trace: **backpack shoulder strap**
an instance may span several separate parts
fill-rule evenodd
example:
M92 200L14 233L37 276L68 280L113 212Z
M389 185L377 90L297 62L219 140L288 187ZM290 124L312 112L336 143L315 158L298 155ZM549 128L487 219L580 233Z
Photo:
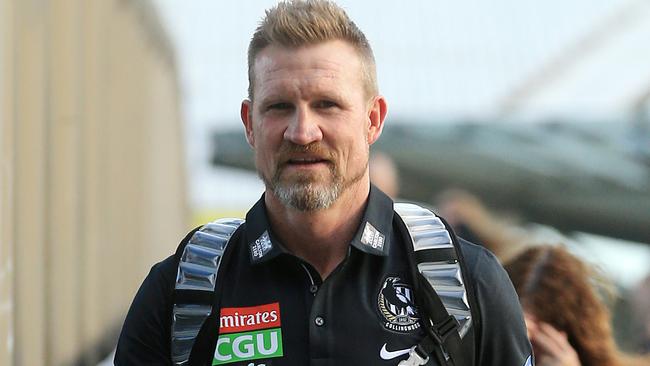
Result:
M230 218L217 220L202 227L193 234L185 246L177 251L180 255L174 292L174 301L172 313L171 346L171 354L174 365L187 365L190 354L196 338L205 320L212 313L212 298L217 280L218 268L231 236L245 220Z
M456 240L453 233L443 220L428 209L412 203L395 203L394 209L403 222L411 238L412 245L411 262L417 267L415 289L417 298L424 311L422 316L427 334L422 342L411 350L409 359L402 361L401 365L426 365L431 354L435 356L442 365L466 366L471 364L473 357L461 352L460 341L466 336L473 337L473 332L469 332L473 319L468 298L471 293L467 288Z

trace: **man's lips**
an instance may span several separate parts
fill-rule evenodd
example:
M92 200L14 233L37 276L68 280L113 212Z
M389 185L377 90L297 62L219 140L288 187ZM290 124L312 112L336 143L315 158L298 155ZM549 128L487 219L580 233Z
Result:
M331 161L325 158L319 157L294 157L288 159L282 164L283 168L304 169L320 169L324 167L330 165Z
M287 160L286 164L291 165L305 165L321 163L326 163L329 161L328 160L321 158L294 158Z

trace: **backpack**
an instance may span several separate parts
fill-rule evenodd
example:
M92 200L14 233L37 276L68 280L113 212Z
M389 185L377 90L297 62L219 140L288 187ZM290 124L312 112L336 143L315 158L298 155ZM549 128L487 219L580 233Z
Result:
M461 339L474 342L473 322L477 319L475 311L470 307L472 291L468 289L463 261L458 248L458 240L447 224L428 209L412 203L395 203L394 207L405 243L409 243L409 263L414 281L413 286L425 331L425 336L418 345L411 348L408 359L401 361L399 366L411 366L424 365L434 356L440 365L455 366L471 366L475 355L461 352ZM187 365L196 338L205 320L212 312L212 300L218 279L217 274L230 237L244 221L240 219L219 219L202 227L193 234L186 245L179 246L176 255L179 262L174 292L174 303L172 312L171 349L172 360L175 365Z

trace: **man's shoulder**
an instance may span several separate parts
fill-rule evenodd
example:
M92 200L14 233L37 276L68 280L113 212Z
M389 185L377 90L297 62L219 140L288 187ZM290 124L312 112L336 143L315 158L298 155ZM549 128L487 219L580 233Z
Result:
M178 263L173 255L153 265L150 270L149 273L144 280L138 293L136 296L140 301L147 303L159 303L161 297L167 299L169 299L173 291L176 275Z
M114 363L118 365L147 364L168 364L170 330L171 324L171 303L176 270L176 263L173 255L152 266L150 271L137 292L128 312L119 338Z
M472 243L461 238L458 239L460 253L464 263L465 277L469 280L479 293L486 293L486 289L492 289L489 292L497 293L501 291L509 291L512 287L510 280L505 270L497 257L490 251L484 247Z
M148 276L145 280L145 282L151 282L158 283L165 287L167 291L175 283L180 257L183 251L183 250L195 233L204 226L198 226L187 233L177 246L176 253L171 255L163 260L156 263L152 266Z
M494 254L484 247L470 242L460 237L456 236L457 241L458 245L456 249L458 251L463 262L463 271L468 273L464 274L472 280L475 280L478 276L482 276L486 274L503 271L503 268ZM438 216L435 209L429 205L418 202L403 201L395 202L396 205L415 206L431 212L431 214L442 220L446 224L444 217ZM394 210L395 214L402 216L397 206ZM449 233L453 236L455 236L452 232Z
M150 271L150 276L157 278L167 283L175 279L178 263L173 254L170 256L159 262L153 265Z
M493 271L503 269L499 261L494 254L484 247L473 243L459 237L458 238L458 249L465 263L467 270L471 273L473 277L479 274L483 274L482 271Z

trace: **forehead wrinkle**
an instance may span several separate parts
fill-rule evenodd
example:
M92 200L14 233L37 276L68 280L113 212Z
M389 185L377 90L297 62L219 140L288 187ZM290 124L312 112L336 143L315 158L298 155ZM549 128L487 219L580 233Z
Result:
M266 100L278 98L287 98L299 96L302 98L307 98L315 96L326 96L334 98L342 98L348 90L337 87L338 81L342 81L350 76L340 74L328 68L305 68L305 73L296 72L295 69L282 69L271 70L261 75L259 80L260 94L261 99Z
M350 69L346 65L332 60L321 58L316 58L310 59L308 63L305 63L306 60L296 61L295 58L296 57L295 52L284 52L276 50L275 51L271 50L268 52L273 52L271 55L266 53L263 50L256 60L254 66L257 69L264 67L270 68L268 72L272 73L283 69L284 68L290 68L294 70L329 70L342 73ZM361 60L357 60L358 67L361 67ZM299 52L310 52L308 47L306 50L298 51Z
M271 45L271 48L263 50L258 56L254 65L255 84L260 93L278 94L273 92L269 93L268 89L280 87L288 91L292 89L299 92L306 85L314 85L312 81L321 79L334 81L332 88L324 88L329 90L336 89L337 84L347 81L357 84L361 91L365 91L366 87L364 82L362 61L359 57L355 57L355 66L352 67L346 62L349 58L340 61L335 59L321 58L310 58L307 63L303 57L299 61L294 59L296 52L282 52L282 48L278 49ZM337 95L348 94L354 90L344 90ZM286 79L286 83L275 83L280 79ZM311 52L307 47L303 52ZM354 56L358 56L355 51Z
M300 82L306 81L310 81L314 79L341 79L343 80L350 76L340 64L333 62L328 62L330 64L338 66L334 68L320 65L306 65L299 68L294 65L273 68L260 74L261 81L268 82L272 82L279 79L283 79Z

